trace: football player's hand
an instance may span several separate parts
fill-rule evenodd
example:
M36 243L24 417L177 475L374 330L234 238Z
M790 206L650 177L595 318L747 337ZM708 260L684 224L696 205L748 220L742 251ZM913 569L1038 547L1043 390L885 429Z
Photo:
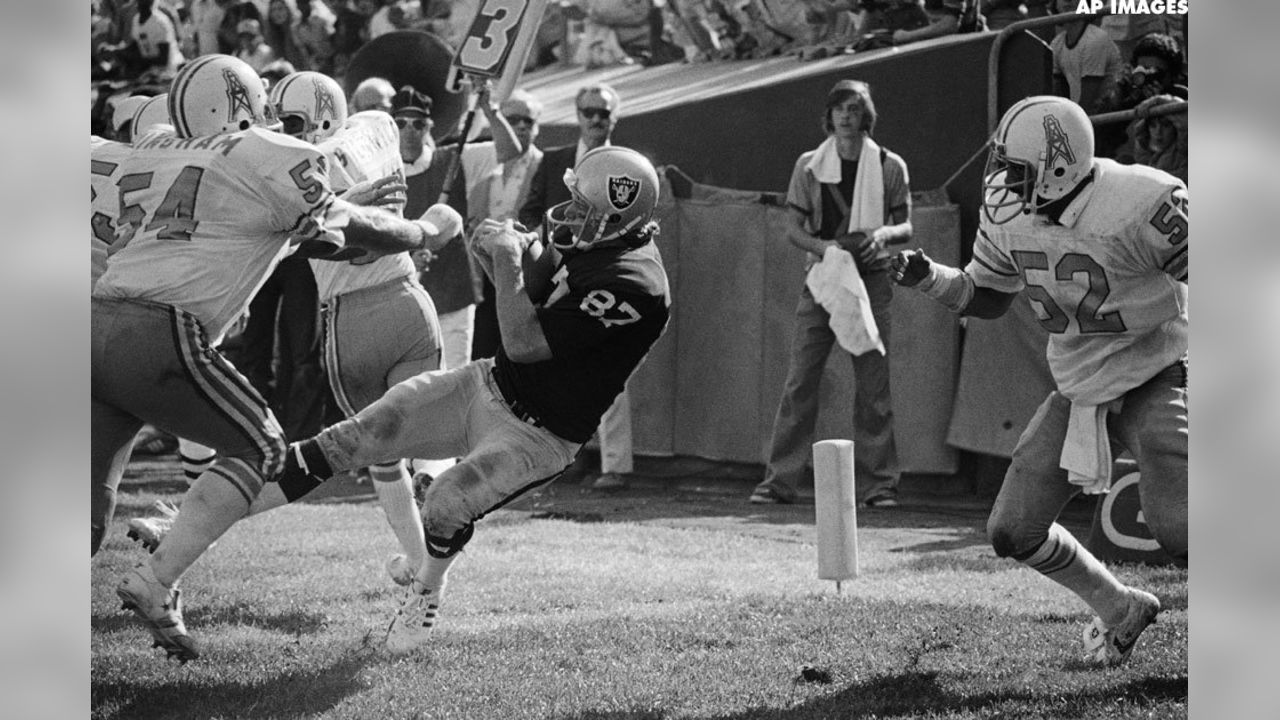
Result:
M394 205L404 200L407 187L396 175L389 175L384 177L360 182L351 187L341 195L342 199L357 205L369 206Z
M916 285L930 274L932 261L920 248L908 251L900 251L890 261L890 274L895 283L902 286L911 287Z
M415 267L418 272L426 272L430 269L430 264L434 258L434 254L429 250L413 250L410 255Z
M527 235L513 220L500 221L485 219L476 229L472 235L472 243L478 247L479 251L493 258L505 255L518 262L529 242Z

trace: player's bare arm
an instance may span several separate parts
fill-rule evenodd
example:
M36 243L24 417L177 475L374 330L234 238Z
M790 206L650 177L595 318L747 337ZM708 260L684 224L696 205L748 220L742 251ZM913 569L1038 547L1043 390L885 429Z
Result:
M526 255L537 237L535 233L525 233L515 228L513 221L500 222L485 219L476 230L472 237L473 253L488 259L488 267L495 289L495 302L503 348L514 362L529 363L551 358L552 354L527 289L524 272ZM535 268L545 252L533 260Z
M895 283L902 286L915 288L959 315L990 319L1001 317L1009 309L1016 294L975 286L972 279L963 270L932 261L921 248L907 251L901 251L891 259L891 276Z
M439 250L461 231L463 221L458 213L447 205L439 204L433 205L417 220L407 220L387 210L377 207L346 204L350 217L345 230L347 246L336 253L304 256L333 261L339 261L363 258L368 254L381 255L425 250L433 253Z

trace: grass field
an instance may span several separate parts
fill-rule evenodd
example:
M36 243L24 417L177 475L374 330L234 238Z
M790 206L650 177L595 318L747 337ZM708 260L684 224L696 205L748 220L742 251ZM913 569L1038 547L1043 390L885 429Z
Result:
M116 527L93 566L91 697L94 718L547 718L608 720L674 718L1187 718L1188 664L1186 571L1121 565L1118 575L1157 594L1166 608L1124 667L1100 671L1082 662L1079 636L1090 615L1083 603L1014 562L995 558L982 533L986 512L964 504L919 502L898 511L860 511L860 577L842 586L817 579L812 506L751 506L744 498L750 486L692 481L642 484L608 496L565 481L485 519L452 574L432 648L414 655L392 658L380 645L403 592L389 581L381 566L396 544L369 490L353 486L329 488L329 498L283 509L239 523L184 578L185 619L204 656L186 665L167 662L114 597L116 578L143 554L124 538L124 520L144 512L154 498L180 499L176 464L155 463L125 479Z

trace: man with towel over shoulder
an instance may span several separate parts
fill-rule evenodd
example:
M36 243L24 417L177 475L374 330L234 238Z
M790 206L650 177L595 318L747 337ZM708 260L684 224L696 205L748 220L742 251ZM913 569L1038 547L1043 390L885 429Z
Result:
M764 481L752 492L751 503L793 503L807 467L819 406L818 390L825 362L835 341L851 354L855 378L854 406L855 480L861 503L868 507L897 507L898 468L894 438L888 359L891 289L888 245L905 243L912 238L911 205L907 166L900 156L879 146L872 138L877 116L868 83L855 80L839 80L828 93L822 119L827 138L814 150L801 154L793 170L787 196L791 220L786 233L787 241L809 253L806 280L796 311L796 326L787 377L774 423Z

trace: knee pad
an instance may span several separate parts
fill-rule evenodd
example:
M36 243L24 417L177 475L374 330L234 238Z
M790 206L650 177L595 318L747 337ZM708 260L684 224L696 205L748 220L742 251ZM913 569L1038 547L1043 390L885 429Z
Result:
M441 537L426 531L426 543L428 554L434 558L445 559L452 557L462 550L472 537L474 532L474 523L468 523L465 527L448 537Z
M483 508L476 508L465 492L465 488L476 487L483 481L476 469L465 463L460 463L447 470L427 488L423 502L422 514L424 530L428 540L428 549L435 557L449 557L461 549L472 535L474 521L483 514Z

